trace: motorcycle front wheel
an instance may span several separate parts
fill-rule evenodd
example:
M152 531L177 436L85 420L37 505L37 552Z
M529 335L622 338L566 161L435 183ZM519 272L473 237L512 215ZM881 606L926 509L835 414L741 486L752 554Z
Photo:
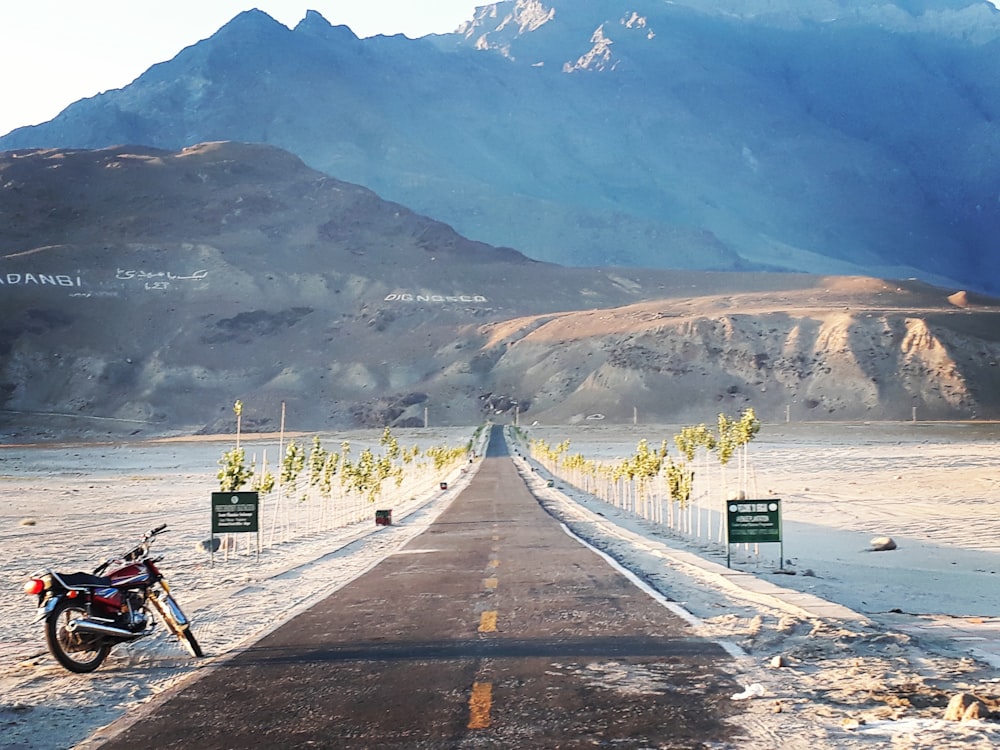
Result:
M192 631L190 625L176 603L169 594L162 594L158 596L151 596L149 600L156 610L162 620L168 628L179 640L192 657L199 658L203 657L203 652Z
M73 620L87 618L87 612L84 606L64 598L46 619L46 639L49 650L55 659L66 669L75 673L88 673L97 669L110 653L111 647L100 635L77 632L71 632L65 628Z

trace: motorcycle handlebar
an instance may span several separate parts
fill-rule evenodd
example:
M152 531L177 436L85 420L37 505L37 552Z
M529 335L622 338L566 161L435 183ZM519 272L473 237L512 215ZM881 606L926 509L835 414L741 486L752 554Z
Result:
M167 529L167 525L165 523L146 532L141 543L127 552L122 557L123 560L130 561L135 560L148 553L148 548L150 540Z

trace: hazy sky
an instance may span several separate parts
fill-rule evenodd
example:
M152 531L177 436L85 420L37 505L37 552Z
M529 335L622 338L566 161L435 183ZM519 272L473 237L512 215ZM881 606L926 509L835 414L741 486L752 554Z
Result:
M452 32L463 22L472 18L475 8L493 0L13 0L0 6L0 136L17 127L47 121L75 100L127 85L154 63L168 60L184 48L208 37L243 10L257 7L291 28L311 9L318 11L333 25L347 25L359 36L402 33L414 38L428 34Z

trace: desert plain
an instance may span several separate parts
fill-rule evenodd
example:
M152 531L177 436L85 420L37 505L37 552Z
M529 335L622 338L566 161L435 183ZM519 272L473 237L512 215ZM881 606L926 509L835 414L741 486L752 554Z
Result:
M782 498L782 544L734 550L726 569L726 548L716 540L687 538L598 501L556 478L529 457L514 458L541 502L591 545L613 557L653 591L688 612L693 630L729 644L734 655L731 670L749 692L737 721L744 734L741 748L987 748L1000 744L1000 686L995 670L1000 664L1000 519L995 509L1000 486L1000 425L993 422L766 423L748 449L750 494ZM271 539L259 553L244 542L229 553L208 554L199 544L209 536L209 493L217 487L218 458L233 445L231 437L134 442L0 446L0 573L6 594L0 599L0 749L89 748L147 706L372 567L426 527L476 470L476 462L455 469L445 479L426 472L392 498L394 525L375 527L372 507L354 524ZM162 634L115 650L107 663L92 675L70 675L47 656L32 602L18 589L35 568L89 569L161 522L171 529L157 544L163 567L207 654L197 663ZM571 442L571 451L610 461L630 454L642 438L656 444L674 434L675 426L599 424L522 426L527 438ZM830 618L739 587L741 574L842 605L851 616ZM402 431L400 443L463 445L472 437L474 427ZM638 700L654 700L659 688L625 674L606 676L607 689L635 691ZM948 703L962 692L979 697L981 718L944 720ZM323 435L324 443L377 444L377 432ZM277 437L250 437L247 452L277 454ZM699 498L707 529L723 497ZM897 549L874 552L869 542L876 536L892 536Z

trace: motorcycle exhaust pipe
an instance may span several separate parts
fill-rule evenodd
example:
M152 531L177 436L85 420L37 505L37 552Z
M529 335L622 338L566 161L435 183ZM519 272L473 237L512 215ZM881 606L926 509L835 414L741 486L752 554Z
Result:
M86 619L75 619L66 624L66 630L72 633L77 632L95 634L125 640L134 640L146 636L153 632L151 628L138 632L134 632Z

